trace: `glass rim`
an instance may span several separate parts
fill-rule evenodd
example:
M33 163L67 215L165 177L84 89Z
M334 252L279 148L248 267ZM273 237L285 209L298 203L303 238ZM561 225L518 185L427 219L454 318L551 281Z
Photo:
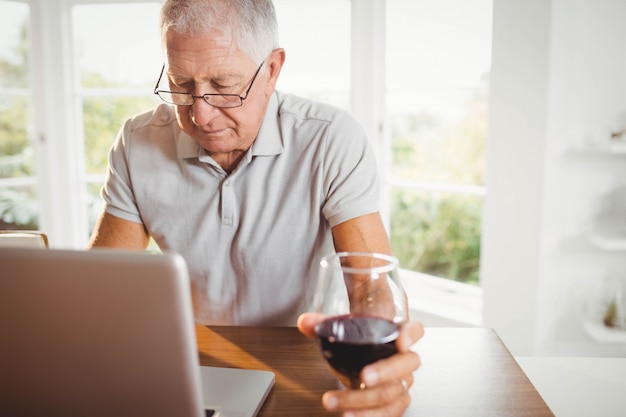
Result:
M334 254L323 256L319 264L324 267L330 264L333 260L352 257L354 258L359 257L367 257L387 261L385 265L370 267L355 267L345 266L340 264L341 269L345 272L350 273L362 274L373 273L384 273L392 271L394 268L398 267L399 262L395 256L374 252L352 252L345 251L341 252L338 252Z

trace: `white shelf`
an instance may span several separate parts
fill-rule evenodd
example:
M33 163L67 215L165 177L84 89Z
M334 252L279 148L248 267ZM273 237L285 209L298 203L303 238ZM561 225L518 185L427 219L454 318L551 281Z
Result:
M580 312L580 318L583 329L592 340L601 343L617 343L626 344L626 328L624 327L626 318L622 317L624 305L620 297L617 301L619 305L618 309L620 316L617 320L619 321L619 327L609 327L604 324L604 320L609 304L607 301L602 299L608 296L596 294L590 298Z
M626 281L622 281L617 279L609 279L592 289L590 288L585 293L585 300L579 305L578 310L581 325L583 329L594 341L602 343L617 343L626 344L626 303L624 299L626 286ZM610 327L605 324L607 314L611 314L611 318L613 327Z
M572 149L573 153L579 155L588 155L592 154L601 155L626 155L626 141L622 140L614 141L606 142L602 144L588 144L581 147L577 147Z
M611 236L599 234L592 234L590 238L591 242L597 247L604 250L609 251L626 251L626 237L622 235L623 236L614 235L616 236Z
M591 233L590 240L593 245L601 249L608 251L626 251L626 223L620 227L618 222L612 223L605 222L598 225L595 231Z
M610 142L606 148L604 149L606 152L620 154L626 154L626 141L624 140L615 140Z
M601 320L593 320L590 318L586 318L582 323L583 328L588 335L595 341L601 343L626 343L626 330L610 328L602 324Z

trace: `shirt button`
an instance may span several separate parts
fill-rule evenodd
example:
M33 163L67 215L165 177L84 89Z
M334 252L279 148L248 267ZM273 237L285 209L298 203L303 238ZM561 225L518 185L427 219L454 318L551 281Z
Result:
M226 187L230 186L230 181L228 180L227 179L224 183L224 184Z

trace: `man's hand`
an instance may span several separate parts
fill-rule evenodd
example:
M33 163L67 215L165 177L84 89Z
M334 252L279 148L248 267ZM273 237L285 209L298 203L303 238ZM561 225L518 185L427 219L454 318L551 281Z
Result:
M391 357L378 361L367 366L361 371L361 378L364 383L365 389L359 390L349 390L327 391L321 399L326 409L333 411L343 411L343 417L350 417L401 416L408 407L411 400L408 390L413 383L413 372L419 368L421 362L418 354L410 350L411 346L417 342L424 334L424 327L419 322L409 322L402 325L400 334L396 342L398 353ZM308 337L315 338L315 325L322 320L323 316L312 313L305 313L298 318L298 327L301 332Z

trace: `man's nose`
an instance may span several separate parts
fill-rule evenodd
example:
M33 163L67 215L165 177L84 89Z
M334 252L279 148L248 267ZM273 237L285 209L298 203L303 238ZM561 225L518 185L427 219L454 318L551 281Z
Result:
M194 102L190 107L189 113L191 121L198 126L203 126L207 124L219 114L219 109L209 104L202 98L196 98Z

